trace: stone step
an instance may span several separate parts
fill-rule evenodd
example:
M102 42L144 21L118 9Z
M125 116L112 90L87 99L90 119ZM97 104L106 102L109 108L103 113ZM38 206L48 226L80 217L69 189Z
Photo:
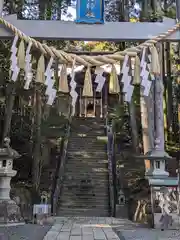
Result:
M67 155L66 164L70 163L74 163L75 166L77 162L78 163L82 163L82 165L89 164L87 163L91 164L95 164L100 165L98 164L108 163L108 158L106 154L101 154L98 158L98 154L97 156L92 154L93 153L87 153L87 152L85 153L69 152ZM84 154L84 157L83 155Z
M92 156L92 160L94 158L100 159L105 158L107 161L107 151L104 147L102 148L97 149L96 147L92 148L88 148L86 149L82 147L76 147L72 148L68 148L67 151L67 156L74 157L74 156L78 157L83 160L85 158L89 158L89 160ZM84 149L83 151L81 150Z
M78 187L74 188L76 187L71 187L67 185L64 185L63 193L65 194L67 193L69 195L74 196L72 195L76 196L87 197L85 196L92 197L99 197L97 196L104 197L108 197L109 195L108 189L104 188L90 188L86 187L88 188L82 187L83 188Z
M88 201L60 201L60 204L61 208L62 206L64 207L71 208L75 209L73 208L83 208L81 207L94 208L92 207L96 208L100 208L107 209L109 208L109 201L107 200L106 202L90 201L92 202Z
M82 174L86 172L88 173L86 174L92 174L92 175L97 173L99 170L99 172L103 172L104 174L104 172L108 173L108 170L106 166L108 166L108 164L104 164L104 167L97 165L88 165L88 166L84 164L83 163L81 167L80 164L76 165L68 163L65 167L66 171L71 172L72 172L72 171L77 173L79 170ZM104 169L103 171L101 170Z
M77 140L69 142L68 143L68 149L71 148L75 149L73 148L77 147L78 148L82 147L86 149L93 148L94 150L94 148L98 150L100 149L104 149L106 148L106 144L104 143L99 143L87 141L83 140L85 141L79 141L78 143L78 138Z
M103 166L99 164L97 165L98 164L90 165L82 164L81 166L79 162L76 166L74 163L67 163L65 167L66 170L70 172L73 170L73 171L76 170L75 172L80 171L85 174L87 173L88 174L96 174L98 172L103 173L107 173L108 175L108 164L106 163L103 164Z
M91 164L95 164L99 165L100 164L107 163L108 161L108 157L105 153L103 154L99 154L99 156L90 152L89 153L87 152L82 153L81 151L81 153L73 152L68 152L66 160L67 160L66 163L68 163L68 162L76 164L77 163L82 163L82 165L89 164L87 163ZM84 153L84 157L83 155Z
M82 191L78 189L69 189L65 187L67 186L64 186L62 192L64 198L65 196L69 198L70 200L70 196L72 198L74 196L79 197L80 195L81 199L85 199L89 198L94 197L102 199L108 199L109 197L109 193L105 188L103 192L102 188L100 192L100 189L95 189L87 191Z
M108 164L107 156L105 155L100 157L96 156L88 157L86 155L86 158L78 158L74 155L73 154L71 155L67 154L69 155L67 155L66 164L72 164L76 165L78 164L83 166L84 165L88 165L92 166L90 165L105 166L107 164Z
M83 154L87 154L90 159L91 154L95 156L98 156L98 152L99 154L99 158L103 158L105 155L107 159L107 151L105 147L104 146L98 149L95 147L91 148L89 147L90 148L85 147L87 148L81 147L68 147L67 151L67 155L74 156L74 155L79 156L83 159L85 156L83 158ZM83 148L83 152L82 150Z
M70 170L72 169L65 168L65 176L69 175L70 176L74 178L78 175L83 177L79 178L81 179L84 179L85 174L88 174L89 176L89 178L93 179L97 179L97 180L101 178L102 177L108 177L108 172L95 172L95 171L93 172L89 170L88 172L87 169L85 173L85 169L83 172L83 169L77 169L79 168L74 169Z
M100 144L108 142L107 141L107 137L102 134L97 134L89 135L85 133L79 133L76 135L70 135L69 141L71 142L72 140L72 142L78 139L79 139L79 141L85 140L87 141L89 140L91 142L96 142Z
M85 117L74 117L72 121L73 123L77 121L78 122L82 122L80 121L85 122L95 122L96 123L105 122L105 119L104 118L100 118L94 117L95 118Z
M72 141L78 139L81 141L84 140L96 141L100 143L104 143L107 138L107 137L103 135L105 134L88 135L84 133L79 133L76 135L70 135L69 141Z
M91 208L93 209L81 208L72 209L68 208L60 208L58 212L58 216L79 216L100 217L108 217L109 215L109 209L97 209Z
M81 158L74 156L70 156L68 155L66 160L66 164L75 164L73 165L80 164L78 165L82 164L81 165L93 164L98 166L101 165L103 166L104 164L108 164L107 155L106 157L102 157L98 158L99 157L89 158Z
M102 182L102 183L108 181L109 179L109 175L107 174L102 175L98 174L97 176L97 174L86 171L86 172L82 170L81 172L77 171L72 173L72 171L70 172L66 171L66 168L65 171L63 178L64 181L68 181L72 183L72 181L78 182L79 180L79 182L83 180L87 180L90 181L88 180L96 181L96 184Z
M70 176L68 178L67 174L66 176L64 176L63 184L68 185L72 184L72 180L74 184L75 182L76 184L81 182L82 178L77 178L77 177L75 178L74 176L74 178ZM102 185L107 187L109 183L109 180L107 176L105 179L98 180L97 178L93 178L92 181L92 182L99 183L97 184L101 186Z
M90 165L82 164L80 167L80 163L77 159L78 164L77 165L72 162L73 161L66 163L65 167L68 171L69 168L71 173L71 169L83 170L84 169L85 174L87 171L87 174L90 170L93 173L98 173L96 172L102 173L106 173L104 172L108 173L108 164L104 164L104 166L103 166L99 164Z
M64 180L73 181L71 180L75 181L75 180L77 181L81 181L85 179L90 180L91 180L97 183L101 181L107 180L109 179L109 175L106 173L94 173L96 172L92 173L93 172L89 171L84 172L83 169L74 171L72 169L71 172L68 168L68 170L65 168Z
M77 165L76 165L72 163L67 163L65 167L66 171L72 172L72 170L77 173L77 171L80 171L82 175L88 174L92 174L96 175L98 173L106 173L108 176L108 164L103 164L104 166L97 164L99 165L90 165L82 164L81 167L79 162Z
M97 203L103 205L108 205L109 203L109 197L106 196L102 197L93 197L97 199L90 201L91 198L88 196L89 197L82 196L84 197L80 196L77 196L77 200L73 200L74 198L74 194L73 196L71 195L72 196L65 194L67 195L62 196L64 197L59 198L59 202L61 206L61 203L66 201L76 203L88 204Z
M90 122L89 123L87 122L88 123L83 122L79 122L75 125L77 126L73 125L71 127L71 131L76 133L77 132L82 130L86 130L86 131L90 130L95 131L99 130L102 131L105 129L104 124L105 123L95 123L97 124Z
M87 141L89 140L79 141L78 139L70 142L68 142L68 150L71 146L72 148L77 147L82 147L82 145L85 149L94 148L94 146L96 150L96 147L98 151L99 149L104 148L105 150L106 144L107 143L96 143L95 141L93 142Z
M98 167L102 166L103 168L107 168L108 162L107 158L86 158L84 159L75 157L71 157L67 156L66 163L66 165L82 166L85 167L83 166L88 166L92 167L92 166L100 168Z
M41 176L44 174L54 174L56 170L55 168L53 169L44 168L42 171Z
M107 156L100 156L102 157L94 156L88 156L88 155L86 152L87 155L83 157L84 156L80 157L82 156L77 156L77 154L71 154L70 152L71 155L68 154L66 159L66 163L67 165L70 164L74 164L76 167L76 163L77 164L84 166L89 166L87 165L92 166L92 165L95 166L106 166L104 165L109 163L108 162Z
M86 175L90 175L85 179L90 180L94 183L92 184L97 184L99 182L107 181L109 180L109 176L106 174L100 173L102 174L91 174L86 172L85 175L83 171L79 172L78 171L76 172L66 172L66 171L65 169L64 179L63 177L64 181L69 181L67 182L72 183L72 181L76 183L81 182L84 180Z
M102 138L103 139L107 139L107 137L104 131L98 130L96 132L91 130L91 129L88 131L81 131L81 130L77 132L71 132L70 135L70 139L75 139L79 138L80 140L85 139L95 140L100 142Z
M88 201L88 199L81 200L77 201L72 201L72 199L67 199L67 202L65 202L64 198L61 202L61 198L58 203L58 204L60 207L65 206L63 207L71 208L72 205L72 208L84 208L82 207L89 208L94 208L92 207L99 208L97 207L102 208L109 209L109 199L105 200L107 201L103 201L99 199L98 199L94 201Z
M76 131L80 129L78 128L89 127L93 129L100 129L105 128L105 126L104 122L100 122L86 121L76 121L78 122L74 122L71 126L71 129L75 131Z
M66 176L64 179L63 184L67 185L68 186L74 186L74 188L76 184L77 185L79 186L82 182L83 178L77 178L73 177L69 176L71 177ZM96 187L94 186L99 187L97 186L103 187L101 186L107 187L106 183L107 185L108 183L108 178L100 180L101 181L97 181L97 180L95 177L94 179L92 178L87 180L90 181L91 181L93 187Z
M81 147L81 146L85 147L85 149L97 147L95 149L97 148L97 150L104 147L104 148L106 147L106 143L99 143L98 141L98 143L95 141L92 142L87 140L79 140L78 139L74 140L72 142L72 140L68 142L68 148L73 147L71 148L76 147Z
M85 203L90 204L96 202L98 204L105 205L103 204L108 205L109 203L109 196L107 192L106 196L95 196L97 195L89 197L91 195L85 196L87 195L81 195L79 198L79 194L77 197L76 195L72 193L70 198L68 194L65 196L60 197L59 200L60 203L66 203L64 204L75 203Z
M92 209L96 210L97 211L107 211L108 213L109 209L109 205L107 206L89 206L91 205L87 206L89 205L84 206L86 205L82 206L71 206L61 205L60 209L64 209L69 210L69 209L73 211L78 211L78 212L82 211L80 212L84 211L85 208L87 212L88 210L92 211Z
M87 189L83 188L72 188L68 187L65 185L64 184L64 188L62 192L64 195L74 197L79 197L80 195L81 199L92 198L98 198L98 197L102 199L104 198L108 198L109 196L109 194L108 189L98 188Z
M106 172L107 174L108 170L107 167L104 167L97 165L94 164L93 166L82 164L82 166L77 165L73 164L66 164L65 168L70 172L73 170L83 170L84 168L84 173L85 171L93 173L91 174L99 172L99 173Z

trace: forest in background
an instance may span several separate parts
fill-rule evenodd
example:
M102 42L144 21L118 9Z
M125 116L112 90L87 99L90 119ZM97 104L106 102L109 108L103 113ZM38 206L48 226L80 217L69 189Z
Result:
M44 94L33 85L28 91L23 89L22 74L14 85L9 78L10 56L10 48L13 41L5 40L0 40L0 78L1 84L0 90L1 126L0 124L1 142L7 136L11 137L12 145L21 155L21 158L15 161L15 167L19 171L13 181L22 181L33 185L38 193L42 166L58 158L61 153L61 141L67 132L65 130L68 123L69 112L68 109L68 97L59 93L55 103L49 110L44 103ZM179 151L179 138L176 133L179 132L178 111L178 107L180 95L179 93L178 70L179 63L177 46L168 43L163 46L167 49L164 73L165 77L164 82L165 89L164 102L164 113L166 136L166 146L169 151L176 155ZM75 4L75 1L67 0L56 0L52 1L44 0L6 0L4 6L4 14L17 14L19 19L30 19L61 20L62 16L68 14L68 7ZM134 94L132 104L128 108L123 102L112 108L110 118L113 118L114 128L119 136L120 140L128 135L129 142L134 150L134 154L141 153L143 149L136 146L143 146L140 110L140 92L137 88ZM73 41L46 41L47 44L66 51L115 51L122 50L127 47L130 43L88 42L88 43ZM173 1L168 1L147 0L140 2L142 9L140 16L140 21L161 21L163 16L175 18L176 10ZM131 7L131 1L121 0L118 1L110 0L105 2L106 21L130 21L129 13L133 5ZM135 125L137 126L134 132L129 130ZM122 146L123 144L127 141L121 141Z

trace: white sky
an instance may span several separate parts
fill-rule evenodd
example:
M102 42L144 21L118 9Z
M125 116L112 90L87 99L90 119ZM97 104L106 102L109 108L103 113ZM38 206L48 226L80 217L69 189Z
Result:
M76 18L76 8L71 6L69 8L68 6L67 14L62 16L62 20L67 21L74 21Z

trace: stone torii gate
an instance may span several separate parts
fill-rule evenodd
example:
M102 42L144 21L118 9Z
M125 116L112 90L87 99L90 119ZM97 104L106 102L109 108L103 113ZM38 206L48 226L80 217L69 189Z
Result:
M174 26L174 19L164 18L164 22L140 22L136 23L126 22L108 22L104 24L77 24L74 22L56 21L52 20L48 21L44 20L18 20L16 15L4 16L4 18L6 21L14 26L27 36L37 39L46 40L54 39L52 40L62 40L107 41L121 42L122 41L134 41L143 42L160 34L167 31ZM156 89L156 99L153 104L152 108L149 112L151 115L156 116L156 123L153 122L151 126L156 125L156 129L158 129L155 134L158 139L161 139L161 149L164 150L164 140L163 103L163 89L158 86L162 85L162 78L156 81L157 86ZM12 38L14 34L7 28L2 24L0 27L0 38ZM176 42L180 40L180 32L177 31L168 36L162 41L172 41ZM142 112L142 123L145 128L149 128L148 121L145 117L145 113L147 110L146 101L144 101ZM0 15L2 15L3 5L4 0L0 0ZM150 146L153 147L154 141L152 137ZM152 135L152 132L150 128L148 132ZM149 149L144 149L145 152L149 151ZM149 116L149 120L151 118L153 117ZM154 108L153 112L150 112Z

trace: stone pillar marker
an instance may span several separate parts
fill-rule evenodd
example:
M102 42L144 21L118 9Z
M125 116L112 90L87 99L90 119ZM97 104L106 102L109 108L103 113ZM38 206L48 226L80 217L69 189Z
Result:
M10 138L6 138L4 141L4 145L0 150L0 224L13 224L17 223L22 222L22 218L20 213L20 209L14 201L10 199L10 188L11 190L10 182L12 178L16 175L17 171L13 170L13 159L18 158L21 156L14 150L9 146L10 142Z

